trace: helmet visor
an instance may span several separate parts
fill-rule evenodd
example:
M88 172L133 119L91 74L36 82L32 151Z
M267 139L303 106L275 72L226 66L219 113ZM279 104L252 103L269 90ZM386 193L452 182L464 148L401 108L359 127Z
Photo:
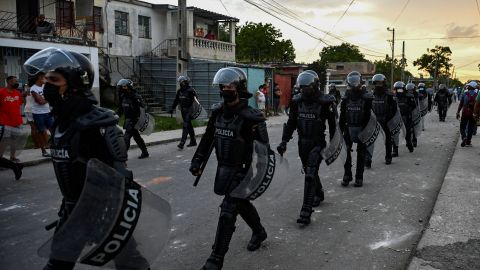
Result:
M352 76L347 77L347 84L352 87L359 87L361 84L361 77L356 75Z
M66 50L50 47L38 52L29 58L24 64L24 69L28 75L32 76L36 75L41 72L47 73L61 67L70 67L75 68L80 67L80 64L74 56Z
M240 82L241 78L241 74L240 74L236 71L232 69L225 68L220 70L219 70L214 77L213 81L213 85L222 85L237 84Z

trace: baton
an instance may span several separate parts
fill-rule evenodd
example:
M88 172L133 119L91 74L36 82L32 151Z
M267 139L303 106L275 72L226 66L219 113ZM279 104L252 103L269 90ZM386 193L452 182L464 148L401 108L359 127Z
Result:
M56 227L57 226L58 220L55 221L45 226L45 230L48 231Z
M195 187L197 186L205 168L213 150L214 143L212 141L212 145L211 143L207 156L205 160L202 164L200 168L200 172L197 176L193 185Z

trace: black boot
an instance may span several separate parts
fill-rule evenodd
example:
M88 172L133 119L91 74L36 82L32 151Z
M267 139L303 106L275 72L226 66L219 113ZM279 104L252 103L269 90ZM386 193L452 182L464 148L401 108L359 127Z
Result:
M398 150L398 146L394 146L392 152L392 157L398 157L399 155Z
M372 165L372 161L371 160L367 160L366 162L365 160L365 168L370 169L371 169Z
M218 270L222 269L223 265L223 256L219 256L212 253L208 259L207 260L205 264L200 270Z
M324 191L318 175L315 178L315 194L312 207L318 207L323 200L324 202Z
M466 139L463 139L461 145L461 147L465 147L466 145Z
M355 178L354 187L362 187L363 185L363 176L356 176Z
M15 165L17 166L14 169L15 179L18 180L20 179L22 175L22 172L24 165L20 163Z
M188 147L192 147L197 145L197 143L195 139L189 141L191 142L186 146Z
M297 224L298 223L306 225L310 224L311 220L310 218L313 211L313 209L312 209L315 193L315 179L316 178L307 176L305 179L304 195L303 204L300 212L300 216L297 220Z
M389 157L385 159L385 164L388 165L392 164L392 159L393 158Z
M183 150L185 142L181 141L177 146L180 150Z
M349 185L349 183L353 180L352 173L350 172L345 172L341 185L345 187Z
M412 144L407 144L407 147L410 152L413 152L414 150L414 148Z
M0 167L8 168L12 170L14 170L13 171L15 175L15 179L18 180L21 178L22 174L22 170L24 165L20 163L16 163L12 161L2 157L0 157Z
M264 228L262 228L262 230L256 233L252 233L252 237L247 246L247 250L252 251L254 251L260 248L262 242L266 240L267 238L267 234Z
M311 213L313 212L312 208L302 207L300 214L300 216L297 220L297 223L307 225L311 223Z
M149 153L147 152L142 152L142 154L137 158L140 159L144 159L149 157Z

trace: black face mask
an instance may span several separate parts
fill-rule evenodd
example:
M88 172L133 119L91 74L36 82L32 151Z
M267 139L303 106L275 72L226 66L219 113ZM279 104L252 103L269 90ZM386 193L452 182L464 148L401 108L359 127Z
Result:
M379 93L384 92L384 87L382 86L375 86L374 91L375 89L375 92Z
M44 98L49 102L50 106L55 107L61 99L61 97L59 93L59 87L55 85L51 84L47 82L48 83L45 83L43 90Z
M14 89L17 89L19 87L19 83L16 83L12 85L13 90Z
M225 103L230 103L236 100L238 96L237 92L235 91L220 91L220 94L222 98L223 98Z

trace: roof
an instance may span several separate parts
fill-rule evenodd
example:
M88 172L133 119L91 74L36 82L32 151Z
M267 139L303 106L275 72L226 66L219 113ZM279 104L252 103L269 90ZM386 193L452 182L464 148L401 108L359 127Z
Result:
M239 19L237 18L221 14L211 11L203 9L196 7L191 6L186 8L189 10L193 10L194 16L200 17L216 21L233 22L239 22ZM176 11L177 10L177 6L173 5L165 4L157 4L153 7L165 9L172 11Z

